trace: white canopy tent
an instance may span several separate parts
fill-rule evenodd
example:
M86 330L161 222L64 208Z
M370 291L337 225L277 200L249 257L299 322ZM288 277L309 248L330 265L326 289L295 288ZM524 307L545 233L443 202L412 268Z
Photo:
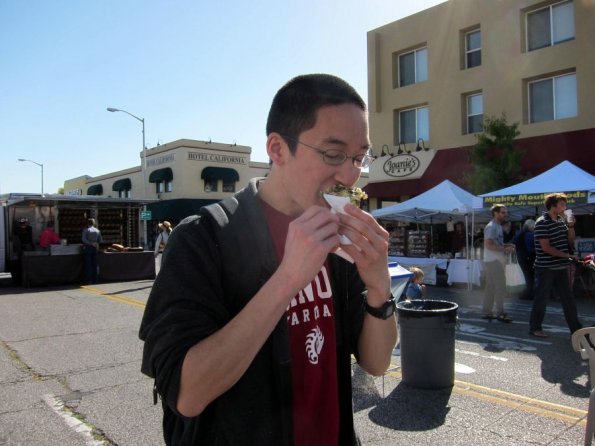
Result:
M473 234L475 221L488 222L491 218L490 212L483 209L482 199L466 191L449 180L445 180L433 188L407 201L391 206L370 212L377 220L402 221L413 223L423 223L427 224L446 223L454 217L464 218L465 223L467 260L470 260L469 233ZM468 265L468 287L471 287L471 265Z
M444 181L433 188L407 201L391 206L372 211L372 215L378 219L414 222L419 223L446 223L454 216L463 217L474 214L478 220L489 221L491 216L483 210L482 199L470 193L448 180Z
M595 212L595 177L568 161L564 161L559 164L537 176L515 185L482 195L484 206L489 207L494 204L499 203L507 206L511 218L517 220L538 215L544 208L544 198L548 193L563 192L568 195L568 207L573 209L574 213L578 215L591 213Z

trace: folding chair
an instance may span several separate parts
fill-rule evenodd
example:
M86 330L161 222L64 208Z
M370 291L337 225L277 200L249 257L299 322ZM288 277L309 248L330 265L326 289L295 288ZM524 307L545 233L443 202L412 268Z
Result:
M585 327L587 328L582 328L573 333L572 338L572 344L575 351L581 354L582 359L588 360L589 366L589 380L591 388L588 411L584 446L590 446L592 443L593 437L595 433L595 351L590 340L591 339L595 340L595 327Z

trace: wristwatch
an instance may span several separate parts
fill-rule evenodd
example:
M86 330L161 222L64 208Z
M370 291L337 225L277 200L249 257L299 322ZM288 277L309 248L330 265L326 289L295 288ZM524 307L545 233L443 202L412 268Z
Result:
M367 300L364 300L364 305L366 312L372 316L380 319L385 320L392 316L395 313L396 309L395 297L391 293L390 297L382 306L377 308L373 307L368 304Z

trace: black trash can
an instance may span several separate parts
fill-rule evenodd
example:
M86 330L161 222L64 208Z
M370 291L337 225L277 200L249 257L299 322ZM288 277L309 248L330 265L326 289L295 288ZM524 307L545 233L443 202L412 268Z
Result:
M412 300L398 303L397 310L399 319L402 378L404 383L414 387L428 389L438 389L454 386L455 346L455 330L458 305L452 302L439 300Z

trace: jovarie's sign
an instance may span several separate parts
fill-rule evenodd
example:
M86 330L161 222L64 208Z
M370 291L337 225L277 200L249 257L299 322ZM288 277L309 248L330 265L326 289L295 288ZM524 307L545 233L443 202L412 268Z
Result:
M427 151L417 151L410 153L383 156L376 159L370 167L369 182L408 180L420 178L424 173L435 155L435 150L429 150Z
M391 157L384 162L383 169L384 173L392 177L403 177L411 175L419 169L420 165L420 161L414 154L402 154Z

